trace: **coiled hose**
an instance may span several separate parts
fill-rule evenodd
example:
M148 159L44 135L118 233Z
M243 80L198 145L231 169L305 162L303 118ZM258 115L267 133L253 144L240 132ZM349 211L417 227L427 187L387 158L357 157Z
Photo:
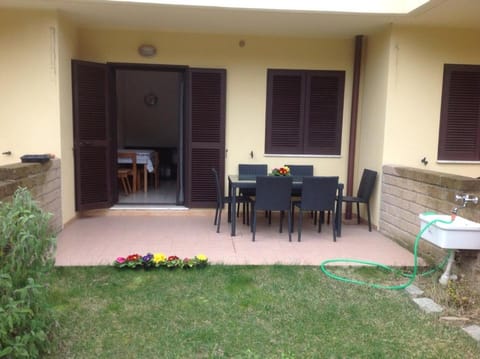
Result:
M427 223L418 233L415 239L414 246L414 261L413 270L411 273L405 272L399 270L383 264L371 261L351 259L344 259L340 258L336 259L329 259L324 261L320 264L320 268L325 275L333 279L344 282L370 286L371 287L382 289L399 290L405 289L413 283L418 273L418 248L420 240L424 232L433 224L439 222L449 224L453 222L455 218L455 214L452 214L451 220L447 221L440 219L435 219ZM326 267L327 264L332 263L339 263L337 262L361 264L372 266L409 278L406 283L398 285L386 285L362 281L337 275L329 271ZM451 251L450 249L449 252L442 262L430 270L419 275L427 276L444 267L450 255ZM432 212L424 213L424 215L434 215L433 211Z

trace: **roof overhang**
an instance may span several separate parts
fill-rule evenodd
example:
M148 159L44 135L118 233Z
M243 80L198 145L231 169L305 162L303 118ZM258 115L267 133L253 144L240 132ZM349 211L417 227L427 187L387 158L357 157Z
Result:
M301 0L103 0L0 0L0 9L8 7L21 9L54 10L73 22L78 28L104 28L164 32L180 32L251 36L271 36L317 38L351 38L357 35L369 35L392 24L399 25L428 27L459 28L480 31L480 22L477 17L480 12L480 0L474 0Z
M268 10L295 11L319 12L350 13L395 14L407 14L431 1L429 0L334 0L297 0L293 1L277 0L105 0L105 1L129 3L157 4L184 6L214 7L225 8L245 9Z

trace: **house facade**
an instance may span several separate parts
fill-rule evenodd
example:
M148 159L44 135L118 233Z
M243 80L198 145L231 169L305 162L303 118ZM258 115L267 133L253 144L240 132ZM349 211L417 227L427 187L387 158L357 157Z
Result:
M386 23L366 33L339 35L324 33L290 36L283 34L213 32L181 30L141 29L129 26L82 25L67 12L52 8L16 7L0 7L0 141L1 147L0 165L18 162L24 153L51 153L61 160L62 222L66 223L77 215L74 140L74 111L72 69L72 59L99 64L167 65L172 68L223 70L225 74L225 139L224 174L235 174L239 163L267 163L271 169L286 164L314 164L316 175L338 175L346 184L349 170L349 156L353 156L353 188L355 192L364 168L375 169L380 175L385 164L401 165L471 177L480 177L480 158L472 160L439 160L439 141L445 64L480 65L479 28L444 25L424 25L401 23ZM266 152L267 71L279 70L334 71L345 73L340 133L340 150L338 154L279 154ZM356 132L351 134L352 102L354 91L356 35L362 35L360 76ZM379 225L381 197L379 184L372 199L372 223ZM151 44L158 50L154 56L146 57L140 55L137 48L142 44ZM473 144L475 152L480 153L480 142ZM352 135L355 139L352 150Z

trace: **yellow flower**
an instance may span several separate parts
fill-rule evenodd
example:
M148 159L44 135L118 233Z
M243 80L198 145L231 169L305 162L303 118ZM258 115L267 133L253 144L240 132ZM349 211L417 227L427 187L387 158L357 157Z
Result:
M195 257L200 261L207 261L207 257L203 254L199 254Z
M165 254L161 253L155 253L153 256L153 260L155 264L161 263L166 261L167 258Z

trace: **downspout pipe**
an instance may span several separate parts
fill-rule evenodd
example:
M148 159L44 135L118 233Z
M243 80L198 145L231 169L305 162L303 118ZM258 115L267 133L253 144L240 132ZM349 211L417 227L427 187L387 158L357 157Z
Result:
M363 35L357 35L355 39L354 66L353 71L352 98L351 111L350 130L348 156L346 192L346 196L353 196L353 188L355 167L356 145L356 138L358 114L359 91L360 87L360 80L361 64L363 48ZM345 218L350 220L352 217L352 203L347 203L346 207Z

